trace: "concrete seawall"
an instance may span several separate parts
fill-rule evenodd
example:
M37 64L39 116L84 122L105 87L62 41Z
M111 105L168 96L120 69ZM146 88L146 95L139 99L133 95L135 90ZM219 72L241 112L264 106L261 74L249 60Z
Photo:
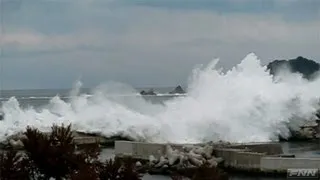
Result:
M259 143L257 144L251 144L231 145L224 147L219 147L212 149L215 156L223 158L225 167L240 170L250 171L271 172L285 172L289 168L320 168L320 158L287 158L281 157L282 151L281 145L277 143ZM136 142L120 141L115 141L115 155L119 157L125 155L129 155L135 158L139 159L148 160L150 155L157 157L164 155L165 151L166 144L157 144ZM175 144L174 143L173 148L181 149L184 146L189 146L191 145Z
M107 143L107 139L99 137L75 137L74 140L75 144L79 145L92 144L97 143L102 144Z
M283 152L281 145L278 143L271 143L267 142L269 143L255 143L239 144L231 145L227 148L238 149L250 149L251 152L266 153L268 155L275 155L282 154Z
M281 171L285 171L290 168L316 168L320 169L320 158L288 158L270 157L262 157L261 160L261 165L260 167L262 171L271 171L276 170Z
M224 165L227 167L229 167L241 169L248 169L246 170L255 169L260 169L260 164L261 158L266 156L266 153L264 153L250 152L250 150L236 149L216 149L215 152L216 156L221 157L224 159Z
M165 155L166 144L148 143L129 141L115 141L115 154L116 156L127 155L133 156L135 158L140 158L146 160L148 160L150 155L152 155L157 158L161 158L159 157ZM184 144L169 144L175 149L182 150L183 145L184 146L193 146L189 144L182 145Z
M74 138L74 143L79 146L90 146L97 143L105 147L112 147L114 146L114 142L117 140L126 139L124 138L115 136L115 137L106 138L101 136L97 136L78 132L72 132L72 134ZM27 138L21 133L18 134L8 137L9 138L5 141L0 142L0 149L5 150L3 149L8 149L13 148L19 150L23 150L23 146L22 139ZM48 135L50 134L46 132L44 134Z

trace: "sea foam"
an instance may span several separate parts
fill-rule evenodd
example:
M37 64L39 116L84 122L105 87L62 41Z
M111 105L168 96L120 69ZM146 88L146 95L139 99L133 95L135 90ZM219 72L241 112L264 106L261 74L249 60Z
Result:
M127 85L119 83L104 84L94 89L91 94L79 94L82 83L76 83L74 88L70 94L70 100L64 101L58 96L52 98L48 105L37 109L31 108L21 108L17 99L13 97L3 103L3 110L6 116L4 120L0 122L0 140L4 140L8 136L24 130L28 125L38 128L43 131L49 131L52 124L72 124L73 129L84 132L100 134L107 137L114 135L128 136L134 139L155 142L193 143L222 140L234 142L251 142L275 140L278 134L289 136L288 125L290 121L290 126L297 127L307 120L312 119L314 113L318 107L317 101L320 88L320 80L309 82L304 80L299 74L283 73L281 81L276 80L261 63L255 54L251 53L244 58L241 63L225 73L215 68L219 60L215 60L206 67L194 69L185 96L178 96L166 101L162 104L154 104L139 96L121 96L121 94L137 94L136 90Z

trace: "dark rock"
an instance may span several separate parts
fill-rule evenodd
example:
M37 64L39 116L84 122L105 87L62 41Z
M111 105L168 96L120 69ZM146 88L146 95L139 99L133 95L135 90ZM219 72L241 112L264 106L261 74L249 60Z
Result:
M0 121L4 120L5 113L4 115L4 113L0 111Z
M277 157L288 158L294 158L297 157L293 154L281 154Z
M289 129L290 131L290 136L286 138L281 136L282 135L277 136L279 137L279 141L292 142L298 141L296 142L303 141L312 141L317 139L316 135L315 134L311 137L306 136L301 133L298 131L296 131Z
M146 93L147 92L143 90L141 91L140 92L141 95L145 95Z
M320 123L319 119L320 121L320 109L316 111L315 115L317 119L316 122L319 123ZM320 102L319 103L320 105Z
M316 74L319 70L320 68L320 64L312 60L311 60L300 56L295 59L285 60L276 60L272 62L267 65L267 69L270 70L270 74L275 75L284 68L289 68L290 71L294 73L298 73L302 74L302 77L306 79L311 80L315 78Z
M176 87L173 91L169 92L169 94L185 94L186 93L180 85Z
M153 91L155 90L151 89L147 91L142 90L140 93L142 95L158 95Z

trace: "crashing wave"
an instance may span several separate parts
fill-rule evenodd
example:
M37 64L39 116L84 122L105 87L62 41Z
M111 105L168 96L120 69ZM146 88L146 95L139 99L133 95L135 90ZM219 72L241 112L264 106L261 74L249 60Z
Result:
M154 142L195 143L206 141L216 141L221 140L235 142L271 141L279 134L286 137L289 132L287 124L298 124L310 118L318 107L316 100L318 99L320 84L319 80L308 82L298 75L288 74L280 82L274 83L273 78L255 55L251 53L244 58L241 63L225 73L216 69L217 59L205 68L195 68L187 90L188 94L170 99L161 104L154 104L139 96L110 96L114 94L137 94L136 90L126 85L116 83L99 86L90 95L79 93L80 84L76 85L68 100L62 100L59 96L53 97L47 105L41 108L22 108L17 99L13 97L4 103L2 108L6 115L4 120L0 122L0 140L23 130L29 125L36 127L43 131L49 131L52 124L73 124L73 128L82 132L93 133L98 133L104 136L122 135L128 137Z

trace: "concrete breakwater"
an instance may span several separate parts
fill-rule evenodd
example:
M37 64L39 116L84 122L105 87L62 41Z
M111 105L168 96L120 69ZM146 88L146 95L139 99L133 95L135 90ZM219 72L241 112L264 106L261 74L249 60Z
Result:
M137 165L141 167L150 174L163 174L161 175L176 173L180 172L184 174L188 171L188 173L192 172L203 165L207 167L215 167L219 165L224 159L217 157L212 154L213 148L212 144L202 145L197 145L197 146L190 144L181 145L177 144L154 144L137 142L119 141L115 141L115 157L121 159L132 158L137 161Z
M280 143L259 143L241 144L219 143L197 144L164 144L148 143L128 141L116 141L122 137L105 138L100 136L90 135L78 132L73 132L75 144L79 146L84 145L90 145L98 142L99 144L104 145L115 146L115 155L120 158L126 156L130 156L142 162L145 161L154 168L181 168L186 167L193 168L205 163L215 166L237 170L251 172L251 171L267 173L284 172L289 168L320 168L320 158L296 158L290 155L284 155ZM8 138L8 141L2 143L3 146L10 146L17 149L23 148L23 144L20 140L24 138L22 133Z
M293 155L285 155L282 150L281 145L277 143L263 143L241 144L213 144L215 143L194 145L186 144L161 144L147 143L123 141L115 141L115 153L116 157L120 158L129 156L136 159L153 164L153 168L166 168L173 167L172 165L176 164L175 168L184 161L182 160L188 160L187 163L190 167L196 167L204 163L208 163L214 166L218 166L229 170L233 170L243 172L253 172L261 174L278 175L285 175L288 168L320 168L320 158L297 158ZM196 159L196 161L192 163L192 159ZM206 155L210 154L211 150L211 157Z
M87 134L79 132L73 131L72 134L74 138L74 143L78 146L89 146L96 143L100 144L102 146L109 147L113 147L116 140L129 140L128 138L117 136L115 136L107 138L100 136L92 134ZM23 149L23 145L22 140L23 139L27 137L22 133L18 133L18 134L11 136L8 137L5 141L1 142L0 143L0 149L5 149L9 148L18 149Z

